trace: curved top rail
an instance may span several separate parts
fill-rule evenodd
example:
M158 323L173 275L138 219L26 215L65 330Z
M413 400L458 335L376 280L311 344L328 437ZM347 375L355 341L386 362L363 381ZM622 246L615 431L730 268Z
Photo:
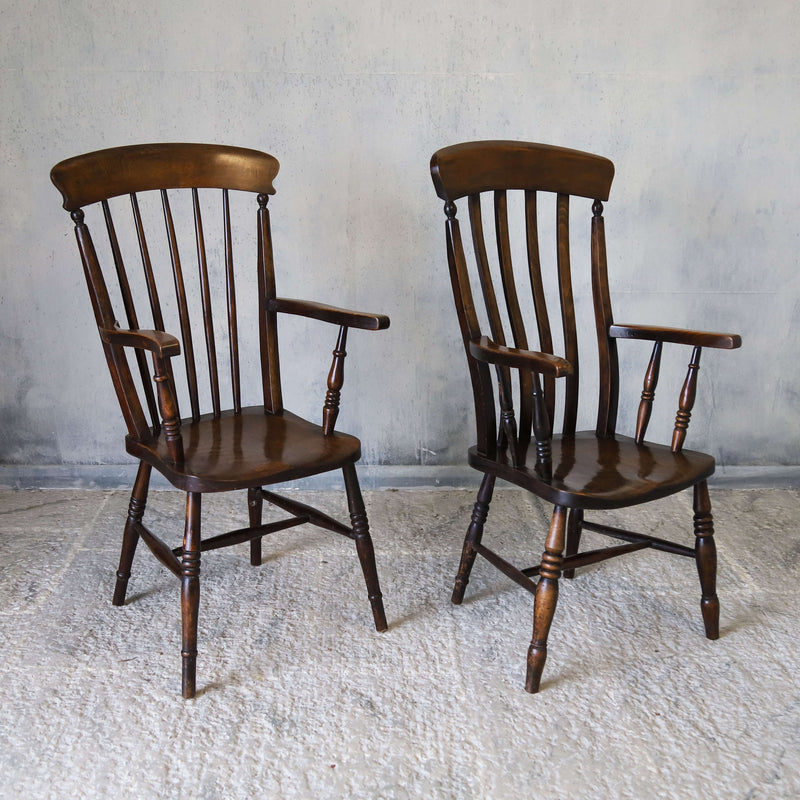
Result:
M279 170L279 162L272 156L256 150L222 145L174 143L125 146L101 150L69 158L57 164L51 171L51 180L62 195L64 208L69 211L116 196L151 190L174 188L227 188L274 195L273 180Z
M461 143L440 149L432 156L430 168L437 195L449 203L465 196L487 191L510 189L536 190L583 196L592 199L607 200L614 173L614 164L606 158L584 152L550 145L515 141L491 140Z

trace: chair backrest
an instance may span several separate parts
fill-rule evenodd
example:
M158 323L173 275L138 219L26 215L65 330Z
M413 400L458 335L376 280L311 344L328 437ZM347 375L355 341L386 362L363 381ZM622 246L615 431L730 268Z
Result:
M139 145L101 150L65 160L54 167L50 177L63 196L63 206L71 214L98 329L112 329L119 320L122 328L159 330L175 335L182 345L183 375L175 377L183 413L197 420L203 412L219 416L224 409L241 410L239 306L251 296L237 298L237 271L250 270L249 286L258 290L259 352L265 410L274 413L282 408L275 313L268 305L275 295L274 265L267 200L280 165L274 157L257 151L229 146L172 143ZM133 373L122 346L103 344L129 434L141 439L159 428L158 411L144 353L137 350ZM89 229L89 214L105 233L95 244ZM202 337L207 358L196 357L195 342ZM240 205L252 222L242 228Z
M607 200L614 172L612 161L579 151L539 144L509 141L481 141L458 144L438 150L431 159L431 173L437 193L445 202L447 251L454 297L469 364L475 402L479 452L493 458L498 447L497 404L490 367L470 356L469 343L485 336L500 345L564 356L573 366L572 374L560 380L564 387L562 434L575 433L578 404L579 371L578 340L570 258L569 221L571 195L593 200L591 228L591 281L600 366L600 392L597 420L598 435L614 434L618 395L618 363L615 343L607 334L612 320L609 294L601 201ZM542 191L554 196L557 277L560 323L565 352L553 353L552 309L548 311L539 242L538 198ZM532 347L520 299L520 289L512 260L513 229L509 220L513 194L519 194L527 277L532 295L531 304L539 343ZM520 369L518 429L520 441L529 442L534 411L531 373ZM474 258L468 258L461 236L456 201L466 197ZM551 430L555 421L555 378L545 377L544 397ZM485 309L483 326L473 299L473 286L479 287ZM493 206L493 227L484 224L482 197ZM495 239L497 259L490 257L487 238ZM498 377L508 382L508 370L499 370Z

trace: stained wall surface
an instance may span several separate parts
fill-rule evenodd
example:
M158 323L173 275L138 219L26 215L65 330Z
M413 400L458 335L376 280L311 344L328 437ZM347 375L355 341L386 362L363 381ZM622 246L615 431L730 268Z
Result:
M61 158L108 146L151 141L221 142L268 150L282 162L272 209L280 293L390 314L389 332L351 335L340 427L363 437L365 463L398 465L461 464L473 438L471 402L445 262L442 208L431 187L427 162L435 149L460 140L501 138L547 142L601 153L616 162L616 180L605 212L616 320L738 331L746 342L739 352L706 352L689 446L712 451L724 465L800 464L798 246L800 7L796 3L680 0L669 4L451 0L366 3L253 0L124 3L5 1L0 29L0 215L0 464L112 464L122 462L122 427L93 324L70 224L47 174ZM334 331L292 320L281 341L288 406L318 417ZM689 352L678 349L666 359L654 432L665 437ZM622 351L623 416L634 414L648 353L646 346L630 343ZM596 369L590 349L581 368L588 383ZM592 425L592 403L580 410L583 424ZM577 291L578 306L588 301L586 285ZM313 353L292 352L307 341Z

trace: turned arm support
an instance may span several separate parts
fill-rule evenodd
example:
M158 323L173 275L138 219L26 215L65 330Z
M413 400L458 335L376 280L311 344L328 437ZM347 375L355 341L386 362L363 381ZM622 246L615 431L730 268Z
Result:
M695 401L700 358L703 347L722 349L735 349L741 347L741 337L735 334L719 333L653 326L637 325L610 325L609 337L647 340L655 343L645 376L637 417L635 439L638 445L643 442L651 414L659 374L662 346L664 342L693 346L692 355L679 399L672 439L671 450L676 453L682 450Z
M530 370L533 386L533 430L536 447L536 470L544 480L550 480L552 475L551 440L552 430L539 375L562 377L573 373L573 368L569 361L550 354L499 345L486 337L469 341L469 353L478 361L495 365L499 380L501 413L505 432L512 445L511 453L514 466L524 467L525 451L518 446L511 399L511 389L507 374L507 368Z
M100 328L100 334L102 341L110 345L128 347L148 351L152 354L155 373L154 378L164 434L170 457L177 466L183 463L184 457L182 437L180 431L181 426L175 389L169 370L169 358L180 354L180 344L177 338L167 333L156 330L127 330L114 327L114 329Z
M388 316L384 315L349 310L310 301L288 298L275 298L269 302L269 311L291 314L339 325L339 332L327 381L327 390L323 410L323 432L325 436L333 434L336 420L338 416L341 391L344 379L344 361L347 354L345 349L348 329L352 327L363 330L383 330L389 327L390 321Z

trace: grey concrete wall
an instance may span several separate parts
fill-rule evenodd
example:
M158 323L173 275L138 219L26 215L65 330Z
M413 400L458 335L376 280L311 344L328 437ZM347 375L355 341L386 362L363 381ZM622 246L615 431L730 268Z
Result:
M595 151L613 159L618 173L607 210L610 268L617 320L739 331L746 344L740 352L706 352L689 446L713 452L724 465L800 464L798 337L798 145L800 141L800 5L782 0L646 4L632 1L536 3L526 0L280 2L261 0L126 3L4 2L0 32L0 147L3 169L0 185L0 464L120 464L122 427L93 326L68 219L48 178L50 166L64 157L107 146L159 140L224 142L268 150L282 162L273 209L280 292L389 313L393 324L388 333L352 335L340 427L363 436L366 464L461 464L473 436L467 380L446 275L441 208L429 182L428 159L442 145L475 138L521 138ZM283 358L289 406L317 416L332 333L292 323L282 342L284 351L309 337L319 352ZM623 353L623 414L633 415L647 354L643 345L626 344ZM687 352L667 358L655 430L666 436ZM320 375L311 394L301 381L310 367ZM593 359L586 354L585 379L592 379ZM581 416L590 426L593 411L587 406Z

